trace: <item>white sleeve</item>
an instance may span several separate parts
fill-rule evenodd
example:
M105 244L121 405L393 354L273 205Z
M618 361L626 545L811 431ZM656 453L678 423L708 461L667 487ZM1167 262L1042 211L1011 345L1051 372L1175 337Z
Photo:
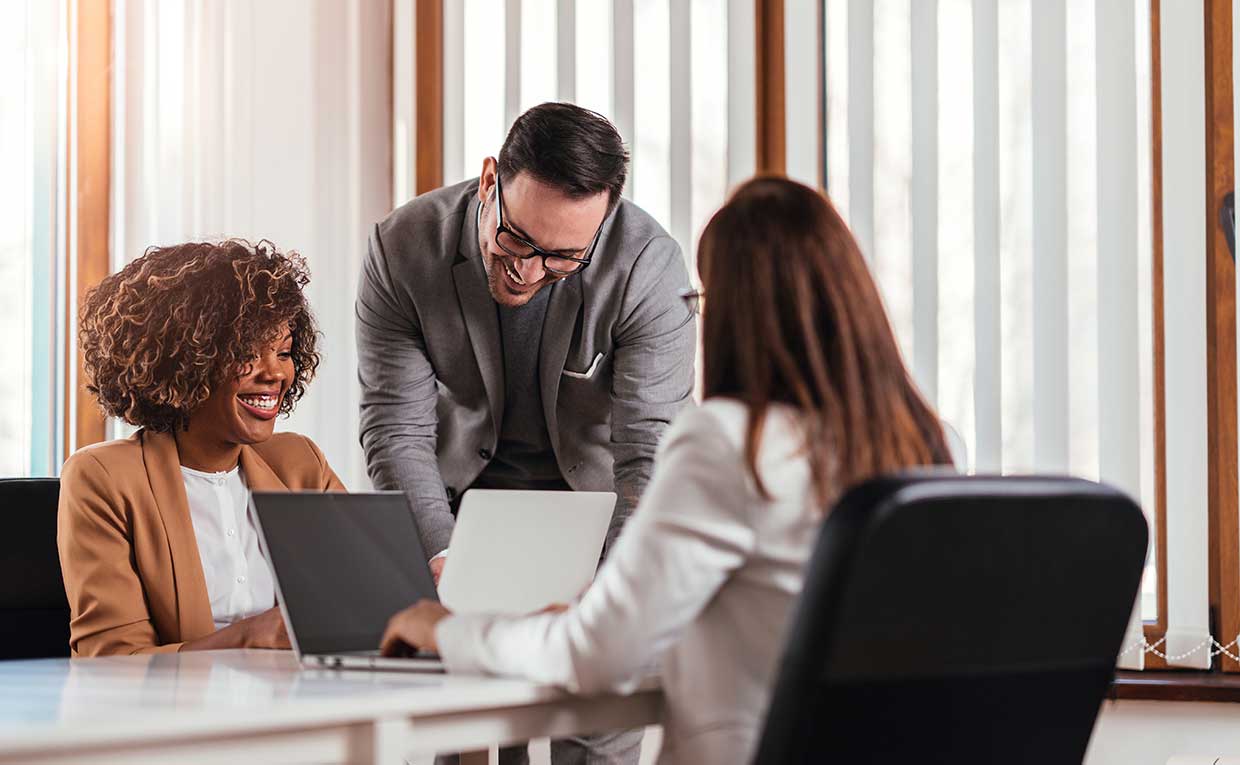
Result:
M700 612L754 548L754 531L747 519L747 504L753 496L738 450L729 443L713 413L699 409L686 411L669 431L646 492L617 545L583 598L566 612L518 617L455 615L442 620L435 631L439 650L450 672L517 676L565 687L574 692L631 691L645 671Z

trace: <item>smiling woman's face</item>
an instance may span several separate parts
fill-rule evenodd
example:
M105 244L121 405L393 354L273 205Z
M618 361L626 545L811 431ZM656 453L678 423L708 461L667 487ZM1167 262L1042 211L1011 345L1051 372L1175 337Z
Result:
M257 351L253 359L240 375L226 381L214 390L209 397L190 417L189 434L227 444L256 444L268 440L274 432L275 420L288 387L296 374L292 355L292 330L286 326L277 342Z

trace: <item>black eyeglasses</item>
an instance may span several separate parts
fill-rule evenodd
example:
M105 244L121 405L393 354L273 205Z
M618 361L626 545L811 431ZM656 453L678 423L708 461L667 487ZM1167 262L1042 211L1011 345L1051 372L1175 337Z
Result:
M695 314L700 313L701 305L703 300L704 292L700 289L691 287L682 289L678 292L678 296L683 300L690 313Z
M590 264L593 253L601 233L602 222L597 230L590 244L584 252L584 257L577 257L561 252L549 252L544 250L518 235L504 225L502 186L498 172L496 178L496 210L497 222L495 238L496 244L508 255L523 260L534 257L541 257L544 270L553 275L563 277L580 271Z

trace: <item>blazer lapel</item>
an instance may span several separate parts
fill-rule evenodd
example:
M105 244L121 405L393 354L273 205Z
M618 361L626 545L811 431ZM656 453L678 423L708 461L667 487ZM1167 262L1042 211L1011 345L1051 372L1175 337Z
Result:
M475 198L467 208L462 227L457 260L453 267L453 280L476 360L485 387L496 435L501 431L504 396L503 356L496 305L490 293L478 243L477 213L478 202Z
M575 276L552 285L552 292L544 321L540 351L539 364L542 400L547 427L554 451L558 454L560 450L557 413L558 390L572 338L575 332L577 316L582 305L581 276Z
M243 445L239 461L247 488L252 491L289 491L288 487L271 469L255 449Z
M180 634L173 643L204 636L214 632L214 627L205 580L180 469L179 457L174 436L170 434L144 431L142 437L143 457L150 487L163 524L171 556Z

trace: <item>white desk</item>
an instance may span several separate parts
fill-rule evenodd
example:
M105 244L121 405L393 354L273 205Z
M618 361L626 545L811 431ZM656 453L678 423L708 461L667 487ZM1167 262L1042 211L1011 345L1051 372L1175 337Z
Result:
M662 694L652 682L631 696L576 697L554 688L518 681L428 674L300 669L289 652L239 650L92 659L0 662L0 763L104 762L129 763L197 762L202 763L297 762L400 763L407 757L434 752L485 750L489 746L541 737L640 727L660 721Z

